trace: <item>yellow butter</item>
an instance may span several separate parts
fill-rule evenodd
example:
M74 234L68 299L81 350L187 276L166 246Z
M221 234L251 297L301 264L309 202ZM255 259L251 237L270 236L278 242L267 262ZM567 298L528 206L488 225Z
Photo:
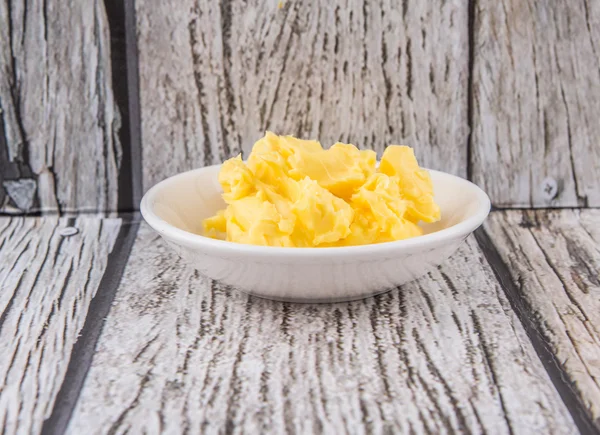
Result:
M420 168L411 147L391 145L385 151L377 169L375 151L359 150L354 145L337 143L325 151L317 141L302 140L289 136L279 136L267 131L265 136L256 142L246 164L240 156L228 160L223 164L218 178L227 207L203 222L206 236L239 243L268 246L293 247L319 247L360 245L405 239L423 234L418 221L433 222L440 219L440 210L433 198L433 186L428 172Z

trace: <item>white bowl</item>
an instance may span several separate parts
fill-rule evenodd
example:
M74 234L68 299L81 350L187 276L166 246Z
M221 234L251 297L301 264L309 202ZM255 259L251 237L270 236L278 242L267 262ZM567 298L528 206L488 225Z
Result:
M482 190L467 180L448 174L431 170L436 200L441 209L442 220L433 224L423 224L424 235L406 240L361 246L322 248L283 248L246 245L212 239L201 235L203 220L225 207L217 179L220 165L197 169L176 175L157 184L146 193L141 202L141 213L149 225L155 230L186 260L202 274L221 283L260 297L284 301L305 302L329 302L354 300L384 292L420 277L446 260L467 236L483 223L490 210L490 200Z

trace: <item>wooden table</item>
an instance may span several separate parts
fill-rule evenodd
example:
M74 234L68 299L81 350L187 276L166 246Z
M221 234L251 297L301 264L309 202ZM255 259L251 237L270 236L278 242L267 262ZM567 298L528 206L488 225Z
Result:
M597 431L600 423L600 309L598 268L600 264L600 210L498 211L444 265L415 282L376 297L350 303L306 305L273 302L252 297L205 279L179 259L161 239L135 216L118 218L82 216L76 218L30 217L1 218L0 307L0 376L4 380L0 396L0 417L5 433L73 433L282 433L568 433Z
M600 146L599 2L486 0L453 1L257 0L134 0L12 0L0 2L0 434L249 433L419 433L561 434L600 433ZM141 221L137 211L142 192L167 176L245 153L266 129L322 140L327 146L338 140L381 151L389 143L412 145L422 165L471 179L489 193L495 208L485 224L443 265L417 281L374 298L344 304L300 305L259 300L205 279L187 266Z

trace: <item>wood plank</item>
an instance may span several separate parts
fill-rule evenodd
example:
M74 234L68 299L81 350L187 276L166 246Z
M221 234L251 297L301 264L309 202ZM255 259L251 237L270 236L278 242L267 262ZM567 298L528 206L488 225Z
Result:
M573 433L577 430L475 242L471 238L447 264L426 277L399 290L362 301L338 304L306 305L273 302L251 297L205 280L192 270L147 226L142 226L98 345L97 351L67 433L79 434L92 427L108 433L124 433L132 429L141 433L410 433Z
M490 194L493 203L498 207L600 206L600 148L596 140L600 135L600 85L600 2L588 0L576 1L524 2L516 0L478 0L476 4L474 34L472 166L474 180Z
M11 213L42 211L91 211L117 210L117 187L118 173L122 152L119 137L121 121L112 90L109 30L103 1L21 0L17 1L0 2L0 210Z
M51 217L41 218L0 218L0 425L5 433L39 433L44 419L49 416L66 372L72 348L84 323L90 302L95 294L107 263L107 258L119 231L121 219L104 219L90 216L73 219ZM60 235L68 227L76 228L78 233L71 236Z
M582 406L600 431L600 281L598 273L600 266L600 210L527 211L529 212L511 211L493 213L486 223L485 228L511 273L524 303L542 335L562 366L568 381L579 395Z
M253 143L268 129L280 134L293 134L299 137L319 139L326 147L339 140L379 151L391 143L401 143L413 146L423 166L466 175L467 136L468 16L466 2L445 2L441 4L408 0L401 2L344 0L307 2L299 0L276 1L256 0L236 0L220 2L192 0L157 2L141 0L136 2L137 10L144 176L144 189L178 172L219 162L242 151L248 153Z

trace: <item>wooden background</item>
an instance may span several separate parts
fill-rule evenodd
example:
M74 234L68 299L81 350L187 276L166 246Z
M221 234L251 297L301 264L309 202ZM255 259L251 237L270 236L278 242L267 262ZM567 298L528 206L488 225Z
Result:
M303 1L239 0L224 1L192 0L159 2L136 0L137 49L135 71L120 69L126 49L118 25L110 32L107 12L117 16L115 2L38 0L0 2L0 205L5 213L136 210L141 191L180 171L219 162L249 148L266 129L307 138L318 138L327 146L339 140L380 151L391 142L412 145L424 166L468 177L487 191L496 207L559 207L600 206L600 123L600 34L600 5L596 0L541 2L475 0L471 2L447 0L439 3L411 1ZM130 115L129 95L132 88L139 101ZM131 141L131 131L138 129L142 139ZM141 185L134 179L136 170L142 173Z
M439 2L374 0L222 0L124 0L0 0L0 381L0 423L3 433L102 433L203 431L381 433L597 433L600 429L600 211L600 122L600 1L443 0ZM413 146L422 165L470 178L488 192L496 208L484 225L446 264L422 279L384 295L352 303L316 306L273 303L245 296L204 279L176 258L136 214L142 193L165 177L247 152L265 130L321 140L326 146L340 140L380 151L391 142Z

